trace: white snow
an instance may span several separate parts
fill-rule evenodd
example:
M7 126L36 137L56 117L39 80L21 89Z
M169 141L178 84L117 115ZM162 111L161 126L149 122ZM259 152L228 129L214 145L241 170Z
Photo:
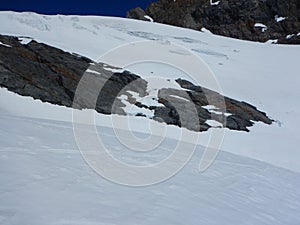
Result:
M266 42L266 43L275 44L278 42L278 39L271 39Z
M155 22L154 21L150 16L146 15L143 17L147 19L151 22Z
M163 88L170 88L175 89L182 90L179 84L174 80L180 77L180 78L190 80L190 77L182 71L169 65L164 64L160 62L138 62L140 63L135 63L126 67L126 69L136 74L140 75L143 79L147 81L147 87L146 92L149 94L143 98L136 96L135 97L138 101L147 106L164 106L158 102L157 95L158 97L158 91Z
M286 38L286 39L290 39L294 36L296 35L294 34L289 34L291 35L287 35Z
M154 116L154 110L144 109L146 108L140 108L134 105L129 103L127 95L121 95L119 98L124 105L125 103L125 107L123 107L123 108L127 115L135 116L136 115L141 114L147 117L148 118L153 118Z
M219 5L220 1L213 2L213 0L210 0L210 5Z
M207 109L209 112L214 113L218 115L222 115L223 114L225 116L229 116L233 114L225 112L217 111L219 110L216 106L212 105L205 105L207 106L202 106L202 108ZM216 120L215 122L217 122Z
M87 68L86 72L95 74L99 74L98 75L102 73L99 72L94 70L88 69Z
M7 47L12 47L9 45L5 44L0 41L0 45Z
M267 28L267 26L261 23L255 23L254 27Z
M206 123L211 126L214 127L223 127L223 125L221 123L214 120L207 120Z
M281 128L276 124L269 126L262 124L258 124L252 128L250 133L228 131L224 140L222 150L257 159L296 171L300 171L298 160L300 154L297 150L297 132L300 125L300 119L297 115L297 110L300 106L298 99L299 93L297 85L299 78L295 72L298 68L296 59L299 55L299 46L273 45L243 41L171 26L118 18L86 16L42 16L32 13L0 12L1 22L1 33L10 35L29 36L37 40L65 50L83 55L96 60L107 51L132 41L147 40L154 38L182 45L201 57L211 68L220 84L224 95L248 102L256 106L261 110L266 112L274 119L282 122ZM164 77L181 77L181 74L163 73ZM277 54L284 55L284 59L271 57ZM81 27L73 27L74 22ZM1 104L7 105L9 101L5 101ZM50 29L39 29L46 26ZM35 21L39 21L39 26ZM281 149L289 149L284 151Z
M202 108L204 108L208 110L214 110L218 109L216 106L212 105L205 105L207 106L202 106Z
M202 27L201 30L202 32L212 34L212 32L204 27Z
M19 37L19 40L21 44L25 45L31 42L33 39L28 37Z
M75 144L71 123L18 117L0 114L0 126L1 139L0 162L1 184L0 189L1 225L10 225L28 224L35 225L89 225L120 224L124 225L141 224L147 225L156 224L177 225L202 223L208 225L214 224L221 225L243 224L248 225L271 225L296 224L300 223L299 214L299 196L300 175L268 164L228 153L222 152L209 170L202 174L198 172L198 161L203 150L200 145L193 158L185 168L177 175L163 183L143 188L135 188L118 185L110 182L97 175L83 160ZM106 127L97 127L98 134L110 149L114 155L118 155L125 162L137 161L135 157L139 157L139 162L159 159L163 155L168 153L177 142L172 139L166 139L157 151L150 153L144 157L137 156L119 143L115 136L114 130Z
M184 101L189 102L189 100L185 98L175 95L170 95L170 96Z
M175 80L171 79L166 79L162 77L155 77L151 76L153 77L146 77L145 79L148 83L146 92L147 90L148 95L146 98L140 99L140 102L148 106L163 106L160 102L159 104L157 98L158 94L158 91L163 88L169 88L180 89L179 83L178 85ZM158 68L155 69L159 69L159 66Z
M138 93L130 91L128 91L136 100L144 105L149 106L147 107L154 106L163 106L162 104L158 103L157 95L157 91L155 89L154 91L147 89L148 95L144 97L140 97Z
M114 73L123 73L124 71L124 69L118 68L114 68L108 65L104 65L104 67L103 68L108 71L110 71Z
M280 22L288 18L289 17L283 17L276 15L275 16L275 20L276 22Z
M15 225L24 224L39 225L142 224L223 224L266 225L299 224L300 204L300 165L299 138L300 116L298 61L300 54L300 46L272 45L268 43L256 43L217 36L206 32L201 32L159 24L118 18L87 16L46 16L30 13L0 12L0 33L4 34L31 37L38 41L97 60L105 52L127 43L144 40L170 41L183 46L202 58L211 68L225 95L252 104L269 115L277 122L270 126L260 123L251 128L249 133L225 130L226 134L218 158L207 171L199 174L198 167L203 148L212 131L201 133L198 147L192 159L182 171L164 183L143 188L136 188L121 186L107 181L96 174L83 160L77 148L72 128L72 110L65 107L54 106L28 97L21 97L4 89L0 89L0 223L4 225ZM94 114L98 133L115 156L127 163L143 163L156 162L168 156L181 137L181 128L169 126L141 117L130 117L130 129L140 136L149 134L148 128L155 124L165 131L166 140L156 150L145 155L137 155L122 145L116 138L111 121L115 118L127 121L127 117ZM188 76L182 72L152 63L145 63L130 66L126 69L137 73L149 81L148 91L154 93L161 87L179 87L174 79ZM183 141L194 143L194 132L189 131L190 137ZM272 57L277 54L283 57ZM83 110L83 114L90 110Z
M256 27L261 28L262 32L265 32L267 30L267 26L261 23L255 23L254 27Z

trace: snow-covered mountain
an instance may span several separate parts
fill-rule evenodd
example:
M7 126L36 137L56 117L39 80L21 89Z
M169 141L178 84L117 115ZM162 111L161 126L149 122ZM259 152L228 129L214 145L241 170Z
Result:
M104 53L122 45L139 41L149 40L174 43L187 49L203 59L211 68L224 94L250 103L263 110L277 122L269 126L259 123L246 133L224 130L225 134L220 153L214 163L203 174L198 171L199 161L205 148L203 147L216 128L202 134L193 157L181 171L166 181L155 185L142 188L128 187L113 183L97 175L81 156L73 133L72 110L68 108L42 103L29 97L21 97L4 89L0 89L0 118L1 122L0 163L0 220L1 224L100 224L298 224L300 209L300 173L298 143L298 128L300 121L298 114L300 93L298 87L299 81L298 70L299 46L291 46L264 44L235 40L214 35L160 24L117 18L84 16L47 16L29 13L0 12L0 34L22 37L25 44L33 39L70 52L82 55L97 61ZM164 140L154 151L148 152L144 155L138 154L122 144L115 134L120 129L111 121L127 122L127 117L95 114L98 134L114 156L120 160L130 164L146 165L156 163L169 156L179 140L192 144L194 132L188 131L188 135L182 140L182 128L159 125L159 129L165 129ZM126 69L142 76L173 77L175 73L185 77L173 68L148 62L128 66ZM149 125L154 124L146 118L130 118L130 130L143 139L149 134ZM144 47L145 54L153 49ZM214 90L207 82L205 86Z

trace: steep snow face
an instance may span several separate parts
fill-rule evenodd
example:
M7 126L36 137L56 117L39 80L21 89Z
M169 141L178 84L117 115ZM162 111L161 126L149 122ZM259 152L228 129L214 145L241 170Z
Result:
M300 79L297 75L300 46L286 46L256 43L236 40L217 36L210 33L205 33L153 23L117 18L87 16L83 17L77 16L46 16L28 13L0 12L1 21L0 30L2 34L15 35L34 39L65 50L86 56L95 60L108 51L121 45L136 41L151 40L170 42L183 46L204 60L213 71L225 95L251 103L267 113L277 122L271 127L262 124L251 128L251 132L246 134L238 132L227 132L223 144L222 150L250 157L264 161L296 171L300 171L298 144L298 137L300 122L298 111L300 104L298 100L300 95L298 85ZM134 72L138 71L142 77L147 75L158 76L162 74L158 65L153 72L150 67L138 65L139 66L131 66L130 70ZM31 113L20 109L14 109L22 115L30 116ZM174 72L162 71L166 77L174 77ZM8 104L7 100L3 99L0 107L5 108ZM45 113L39 116L47 119L49 114ZM171 54L179 54L175 52Z

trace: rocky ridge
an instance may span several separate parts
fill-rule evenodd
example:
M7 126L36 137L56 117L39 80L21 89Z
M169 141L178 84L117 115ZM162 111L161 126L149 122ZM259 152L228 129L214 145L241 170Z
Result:
M269 40L274 40L274 43L291 44L300 44L300 0L222 0L218 1L200 0L159 0L149 4L145 11L139 7L133 9L127 12L127 18L146 20L145 16L148 15L156 22L182 27L198 30L205 28L216 34L228 37L253 41L265 42Z

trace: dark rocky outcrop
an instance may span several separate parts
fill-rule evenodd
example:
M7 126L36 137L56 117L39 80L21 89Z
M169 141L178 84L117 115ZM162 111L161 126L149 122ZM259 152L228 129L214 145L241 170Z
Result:
M204 27L212 32L212 33L229 37L254 41L264 42L271 39L279 39L279 43L292 44L299 44L299 37L296 36L300 31L300 0L220 0L218 5L210 5L210 0L159 0L150 4L145 10L146 14L153 18L157 22L199 30ZM140 19L134 15L143 9L137 8L130 11L130 18ZM267 26L267 29L263 29L259 26L255 26L256 23L261 23ZM296 35L292 40L285 37L292 34ZM283 17L287 18L283 20L277 19Z
M97 112L105 114L117 114L126 115L124 108L126 102L142 110L134 115L143 117L142 109L150 110L155 115L149 119L152 119L196 131L205 131L211 127L208 121L215 120L220 126L235 130L248 131L248 127L252 126L256 120L270 125L272 121L266 114L258 110L254 106L224 96L208 89L197 86L185 80L179 79L175 80L183 89L162 88L158 92L158 96L153 96L161 105L145 105L137 100L136 93L140 98L148 97L147 88L147 81L132 73L115 68L106 64L96 63L89 59L78 55L69 53L33 40L27 44L21 44L18 37L0 35L0 86L24 96L30 96L41 101L79 109L88 108L94 108ZM83 91L81 95L74 95L85 77L92 78ZM94 106L92 96L96 96ZM213 111L206 107L213 106Z
M127 12L126 13L126 17L129 18L141 20L147 21L149 20L144 17L147 15L144 10L139 7L135 7L137 8L132 9Z
M95 108L98 112L106 114L111 114L112 106L116 98L116 104L114 105L119 106L114 110L120 114L126 114L120 107L125 106L115 97L117 97L121 90L133 81L141 77L126 71L119 73L114 73L105 69L104 65L100 64L96 66L91 65L92 60L75 54L71 54L45 44L32 41L25 45L21 44L17 37L5 36L0 35L0 40L4 45L0 45L0 86L5 87L9 90L24 96L30 96L37 99L54 104L72 107L75 92L80 80L85 73L90 74L85 71L89 68L99 70L99 77L105 84L100 93ZM82 102L81 108L85 108L86 103ZM146 89L146 82L140 87ZM88 88L86 92L92 92ZM134 92L136 90L132 87Z
M291 37L282 37L278 39L277 43L282 44L295 44L299 45L300 43L300 35L291 35Z
M155 115L154 119L160 120L161 119L169 124L180 126L184 123L183 127L193 130L202 131L208 130L210 126L205 122L208 120L214 120L220 123L224 127L234 130L238 130L249 131L247 127L251 127L254 123L260 121L268 124L272 124L272 120L268 118L266 114L258 110L253 106L247 103L238 101L231 98L225 97L219 94L218 93L202 87L193 85L191 82L177 78L177 81L184 90L170 89L161 89L158 96L160 101L165 107L159 107L155 109ZM214 106L213 110L206 109L205 106L209 105ZM196 118L193 114L197 114ZM186 91L187 88L190 91Z

